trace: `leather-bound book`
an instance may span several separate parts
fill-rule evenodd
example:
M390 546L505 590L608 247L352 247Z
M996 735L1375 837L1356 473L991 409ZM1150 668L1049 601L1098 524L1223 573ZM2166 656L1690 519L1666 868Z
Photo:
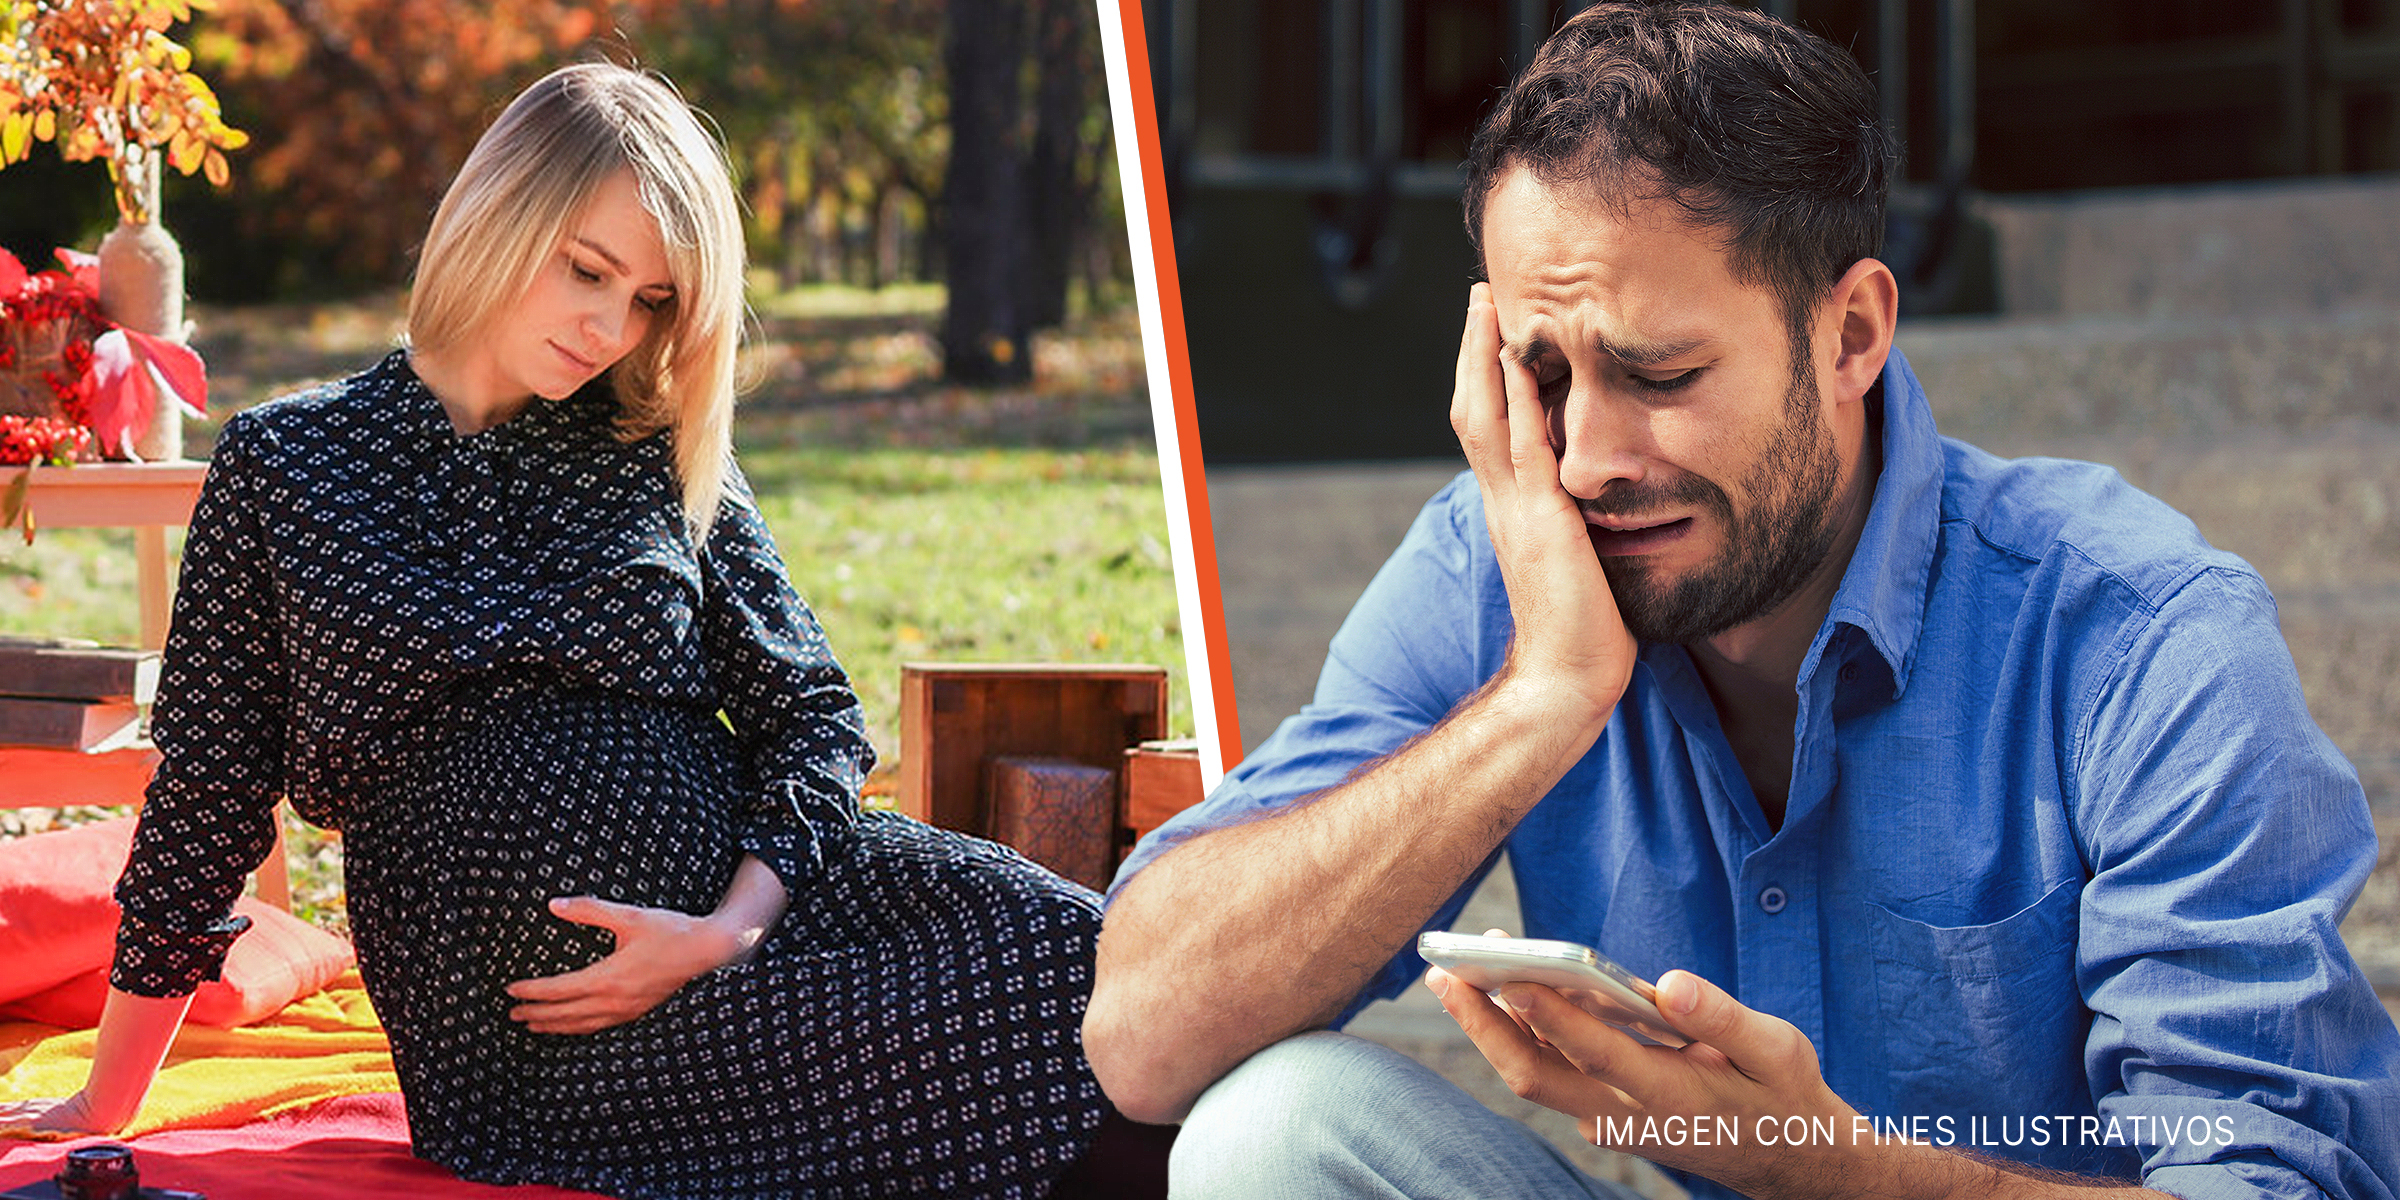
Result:
M43 698L117 701L146 704L154 697L159 669L159 655L156 651L104 646L81 640L0 637L0 695Z

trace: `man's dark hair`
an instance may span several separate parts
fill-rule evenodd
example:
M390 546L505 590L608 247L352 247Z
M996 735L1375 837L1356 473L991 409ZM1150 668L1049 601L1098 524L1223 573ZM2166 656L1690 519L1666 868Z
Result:
M1508 169L1524 165L1545 187L1575 186L1618 206L1650 197L1671 198L1699 225L1722 233L1735 278L1771 289L1799 335L1814 305L1857 261L1880 251L1892 143L1880 122L1875 88L1848 54L1822 39L1750 10L1684 0L1600 3L1557 30L1482 123L1470 147L1465 197L1466 226L1481 261L1483 212L1490 193Z

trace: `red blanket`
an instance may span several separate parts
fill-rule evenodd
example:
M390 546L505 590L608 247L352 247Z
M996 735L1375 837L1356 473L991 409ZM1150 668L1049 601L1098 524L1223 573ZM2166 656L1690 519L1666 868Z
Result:
M448 1197L507 1197L525 1200L578 1200L595 1194L545 1186L499 1187L457 1180L444 1168L412 1156L402 1099L396 1092L342 1096L300 1110L258 1120L238 1128L166 1130L130 1140L144 1185L200 1191L213 1200L321 1200L328 1197L433 1200ZM58 1143L0 1142L0 1190L19 1188L57 1173L68 1150L97 1139Z

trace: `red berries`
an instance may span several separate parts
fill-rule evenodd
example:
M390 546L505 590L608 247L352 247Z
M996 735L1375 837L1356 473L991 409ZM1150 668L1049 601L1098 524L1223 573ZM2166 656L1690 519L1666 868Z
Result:
M36 464L64 466L82 456L91 442L91 431L79 425L55 418L0 415L0 466Z

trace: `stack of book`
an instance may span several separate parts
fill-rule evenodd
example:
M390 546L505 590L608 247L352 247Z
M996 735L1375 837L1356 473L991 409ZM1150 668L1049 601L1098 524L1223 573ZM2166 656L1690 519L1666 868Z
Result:
M94 754L144 745L144 715L157 687L159 656L155 651L108 647L80 640L0 637L0 749L33 749Z

